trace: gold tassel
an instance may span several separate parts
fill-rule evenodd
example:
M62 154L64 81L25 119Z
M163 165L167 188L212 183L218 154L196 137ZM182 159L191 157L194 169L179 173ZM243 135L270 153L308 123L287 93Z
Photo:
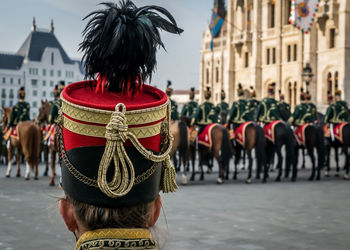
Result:
M162 182L162 188L163 193L175 192L178 188L178 186L176 182L176 173L175 169L170 160L170 156L168 156L163 163L164 170Z

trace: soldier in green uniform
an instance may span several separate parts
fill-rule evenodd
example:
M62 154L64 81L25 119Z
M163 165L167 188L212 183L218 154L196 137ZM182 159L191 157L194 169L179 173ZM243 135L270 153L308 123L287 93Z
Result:
M185 119L192 119L192 117L198 105L198 104L195 100L194 102L195 94L195 89L193 86L190 90L189 97L190 101L186 103L183 107L181 114L181 117Z
M25 101L25 88L23 87L21 87L18 92L18 97L19 101L13 108L10 116L10 120L9 125L11 129L16 126L17 126L18 123L22 121L26 121L30 120L30 104L26 102Z
M275 85L273 82L268 88L268 97L264 98L261 102L258 107L257 116L257 121L262 123L267 124L274 121L279 120L281 119L279 110L278 106L278 102L274 99L275 91Z
M56 86L53 92L54 94L54 100L51 104L51 110L49 118L49 123L51 124L55 124L59 113L59 109L61 108L62 102L60 98L60 95L63 90L65 86L65 85L64 81L61 81L59 85L58 85L56 90Z
M241 84L239 84L238 87L238 96L239 100L234 102L231 107L228 118L228 122L229 124L233 124L233 129L237 128L242 124L248 121L254 121L254 110L249 107L248 101L244 99L244 91Z
M218 116L217 111L213 103L208 100L211 98L211 92L210 87L207 87L204 93L205 97L205 102L201 104L198 106L192 119L191 125L198 125L199 127L199 134L204 130L207 125L218 122Z
M171 106L171 119L172 121L176 121L179 120L178 106L176 102L172 99L171 98L172 92L173 94L173 90L170 86L172 85L171 81L168 80L167 82L167 86L166 93L168 96L170 100Z
M226 95L224 90L221 90L221 101L216 107L217 112L219 116L220 123L226 123L227 115L229 111L229 105L226 101L225 103Z
M249 94L248 105L251 115L253 115L254 119L256 117L257 109L260 103L261 102L256 99L256 92L253 86L251 86L250 89Z
M347 102L341 100L341 90L336 90L335 93L335 102L331 104L328 108L326 112L325 119L325 123L330 124L336 124L334 125L344 122L350 122L350 115Z
M317 122L317 108L315 104L311 101L311 95L307 89L307 91L305 97L305 103L307 107L307 113L309 117L308 120L308 122L314 123Z
M311 115L312 117L311 113L308 113L308 104L304 101L306 101L306 95L303 91L303 89L301 89L300 100L300 104L296 106L292 115L289 119L289 123L294 125L296 126L300 126L306 123L310 123L312 122Z
M284 120L287 120L289 117L291 113L290 105L289 104L285 102L285 98L284 93L283 95L280 89L279 92L279 100L278 104L280 111L281 111L286 113L286 117L282 117ZM280 115L282 116L282 114Z

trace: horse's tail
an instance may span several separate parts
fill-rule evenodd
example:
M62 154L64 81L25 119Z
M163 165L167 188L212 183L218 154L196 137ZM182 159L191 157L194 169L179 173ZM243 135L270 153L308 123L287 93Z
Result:
M28 128L27 133L27 139L25 143L24 147L26 147L28 163L32 169L33 168L38 164L38 162L40 151L40 130L38 126L33 123L31 123Z
M350 146L350 123L348 123L348 124L344 126L342 131L343 139L343 151L345 152Z
M326 152L325 143L325 139L323 129L321 126L317 126L315 127L316 139L316 147L318 158L318 167L322 169L324 167L325 163L325 156Z
M221 159L226 166L228 166L230 158L232 157L232 147L229 139L229 135L227 130L225 127L221 127L222 131L223 134L221 148Z
M180 121L178 125L179 126L180 142L178 150L181 157L188 157L186 156L188 149L188 132L187 127L185 123L186 122Z
M297 160L295 156L295 148L294 141L295 143L293 131L286 123L285 125L285 132L284 141L286 149L286 160L287 164L291 164L294 166L296 166L297 162Z
M265 143L264 130L258 124L254 124L256 133L255 153L256 155L258 164L260 164L260 166L264 166L266 164L266 160Z

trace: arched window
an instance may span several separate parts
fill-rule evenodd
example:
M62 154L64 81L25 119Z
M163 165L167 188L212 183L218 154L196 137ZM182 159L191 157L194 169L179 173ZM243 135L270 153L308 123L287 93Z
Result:
M274 28L275 26L275 0L270 0L268 4L268 28Z
M249 31L251 30L252 18L253 5L252 1L250 1L248 2L247 15L247 30Z
M332 73L330 72L328 73L327 82L327 93L325 94L331 93L333 96L333 88Z
M294 82L294 101L293 106L295 107L297 104L297 82Z
M209 84L209 69L206 69L206 83Z
M334 81L334 89L337 90L339 88L338 83L338 71L335 72Z
M285 0L285 14L284 23L285 25L289 24L290 13L292 5L292 1L290 0Z
M290 81L288 84L288 102L291 106L292 102L292 98L293 94L292 84Z
M240 30L238 31L243 31L245 27L244 26L245 18L244 1L245 0L237 0L236 9L236 25Z
M216 67L216 83L220 82L219 81L219 67Z

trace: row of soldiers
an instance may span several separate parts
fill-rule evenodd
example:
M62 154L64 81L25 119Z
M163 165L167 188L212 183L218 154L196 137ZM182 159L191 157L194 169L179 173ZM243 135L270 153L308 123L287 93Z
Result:
M18 97L19 101L13 106L10 117L9 126L10 130L12 130L16 127L18 123L22 121L26 121L30 120L30 105L29 103L25 101L26 92L24 87L21 87L18 92ZM59 113L59 110L61 106L61 102L60 95L65 86L65 82L61 81L58 85L56 85L53 91L53 94L54 100L50 101L51 105L51 110L49 118L49 124L55 124L57 118Z
M190 95L190 101L184 105L181 113L181 117L190 117L191 121L191 125L196 125L202 128L209 124L221 122L231 124L236 128L245 122L252 121L260 122L264 124L283 119L296 126L300 126L306 123L315 123L318 119L316 104L312 103L310 93L301 89L300 100L300 104L295 107L294 112L290 116L290 105L285 102L283 94L279 90L279 101L275 100L275 88L274 84L270 85L268 89L268 96L261 101L256 100L256 93L253 87L250 87L248 99L241 84L239 84L237 90L238 100L233 103L229 110L229 105L225 100L226 96L224 91L221 92L221 102L216 106L210 101L211 95L211 91L208 86L204 92L205 101L199 105L194 100L194 88L191 88ZM341 90L336 90L333 102L333 95L328 95L329 106L326 112L325 119L325 124L338 124L342 122L350 122L350 115L347 102L341 100ZM172 110L171 115L171 120L179 120L179 115L176 102L170 98ZM171 96L173 90L168 83L167 92L168 96Z

